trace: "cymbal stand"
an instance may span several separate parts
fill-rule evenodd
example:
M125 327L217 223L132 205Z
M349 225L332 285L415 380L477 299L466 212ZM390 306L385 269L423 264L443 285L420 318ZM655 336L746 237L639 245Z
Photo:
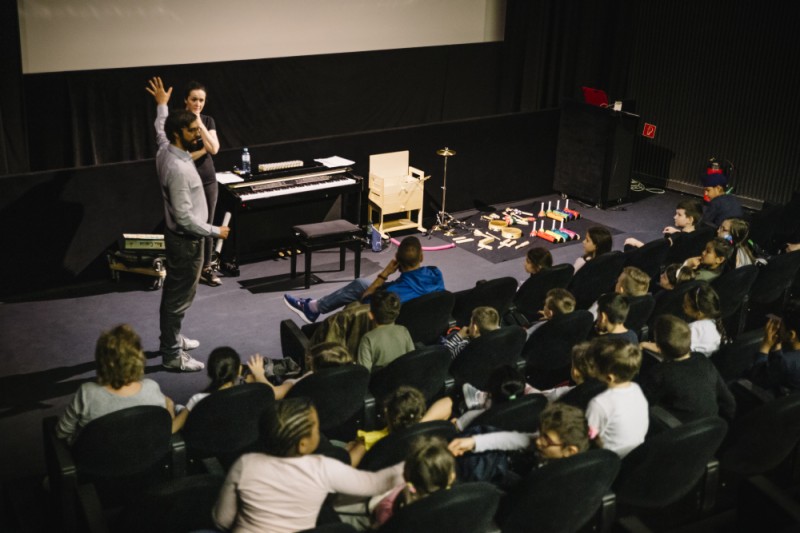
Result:
M445 236L452 236L454 228L464 228L464 224L446 211L447 170L447 166L448 158L457 154L454 150L446 147L436 151L437 155L444 157L442 196L441 210L437 214L436 223L430 232L438 231L442 231Z

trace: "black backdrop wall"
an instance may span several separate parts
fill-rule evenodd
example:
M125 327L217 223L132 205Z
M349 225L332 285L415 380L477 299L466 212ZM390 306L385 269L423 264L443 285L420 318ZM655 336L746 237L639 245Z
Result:
M605 89L612 99L635 99L642 119L659 127L654 141L636 137L633 177L695 192L697 175L710 155L730 159L737 168L737 193L770 202L786 201L797 186L800 105L793 89L798 86L800 41L794 39L789 4L758 3L753 0L704 0L676 5L662 0L508 0L505 42L268 60L22 76L20 67L16 5L0 2L0 175L1 218L21 226L42 227L42 237L47 236L52 261L46 271L77 275L112 241L86 217L93 197L119 203L111 214L130 213L130 198L158 204L157 199L134 191L152 178L153 106L143 88L147 77L158 74L177 87L195 77L209 85L208 113L216 117L224 151L219 162L231 163L242 146L288 146L305 147L304 157L331 155L316 150L324 146L335 152L336 143L319 145L314 139L358 139L365 154L404 148L412 148L412 160L446 144L474 147L476 160L498 163L504 136L481 137L479 125L484 120L498 131L514 134L514 113L544 113L541 124L514 138L532 151L530 157L505 160L506 176L516 181L498 191L487 165L466 165L458 172L471 188L447 201L449 211L471 207L473 199L512 200L551 181L557 132L545 126L564 96L575 97L581 84ZM416 132L430 126L438 133L429 144L398 143L394 131ZM42 241L15 242L22 258L38 252ZM56 204L57 210L17 201L42 194ZM414 162L437 176L439 161ZM141 204L135 208L158 218L157 207ZM463 148L455 161L470 161ZM68 169L40 174L31 171Z

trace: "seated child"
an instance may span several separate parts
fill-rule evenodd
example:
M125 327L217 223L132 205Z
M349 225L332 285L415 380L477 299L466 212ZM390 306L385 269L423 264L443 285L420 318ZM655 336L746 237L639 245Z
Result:
M729 241L734 247L735 254L734 268L738 268L742 266L753 264L757 262L766 263L763 259L757 259L755 250L753 245L749 238L749 222L739 219L726 219L719 227L717 231L717 236Z
M709 168L706 174L701 177L704 189L704 196L708 199L708 203L703 214L702 223L716 228L720 226L725 219L736 218L740 219L744 218L744 212L738 199L731 194L727 194L726 190L728 181L726 176L719 167L715 168Z
M456 480L455 459L448 449L446 441L438 437L421 437L412 444L411 449L405 461L403 475L406 483L399 485L378 503L374 510L373 528L378 528L388 520L396 510L409 505L439 490L445 490L451 487Z
M725 335L724 327L721 318L719 297L712 287L702 284L688 291L684 297L683 306L683 313L692 320L689 324L691 332L691 352L699 352L708 357L718 350Z
M594 397L588 404L586 415L590 427L597 430L605 448L615 452L622 457L643 442L649 426L649 410L647 401L639 385L632 381L640 369L642 354L638 346L618 339L607 339L600 336L590 342L588 355L593 362L596 378L607 383L608 389Z
M126 408L143 405L152 405L166 408L174 418L174 405L171 399L165 396L156 382L144 377L146 362L139 335L128 325L119 325L108 331L104 331L97 340L95 351L95 357L97 381L83 383L59 419L55 428L57 436L72 445L80 432L88 423L97 418ZM173 422L173 433L181 427Z
M323 503L331 493L367 497L383 494L402 482L403 463L375 472L360 471L335 459L315 454L321 439L317 411L308 398L290 398L274 403L274 410L265 418L265 453L248 453L241 456L229 469L211 516L220 530L291 532L314 528Z
M185 407L176 415L175 420L178 427L183 427L189 414L198 403L216 391L223 390L239 384L243 381L250 383L258 382L270 386L277 396L284 397L286 392L292 386L274 386L266 379L263 357L257 354L250 357L246 367L251 371L243 380L242 375L244 367L241 363L239 354L233 348L227 347L218 347L211 351L206 368L208 376L211 381L205 390L190 397Z
M349 443L346 447L351 458L351 463L354 467L358 466L364 454L377 442L392 432L404 429L421 422L426 411L426 402L422 393L416 388L409 386L400 386L385 398L383 412L387 426L381 430L370 431L358 430L356 440Z
M583 246L584 254L575 261L573 266L576 272L589 261L600 255L610 252L612 249L613 240L610 232L607 228L600 226L593 226L588 229L583 241Z
M627 297L616 293L609 293L601 295L597 302L597 318L595 322L595 336L604 336L607 338L618 338L634 344L638 344L639 340L636 333L627 329L625 323L630 308Z
M401 305L399 296L394 292L383 290L374 294L370 302L370 308L369 315L376 327L361 337L358 350L357 362L369 370L373 371L384 367L402 355L414 350L414 344L409 332L406 327L394 323L400 312Z
M574 297L568 290L560 288L556 288L548 291L541 314L542 318L533 324L527 331L528 337L541 326L554 317L568 314L573 312L576 307L576 301Z
M724 272L733 254L733 246L729 242L721 238L717 237L707 243L705 248L700 256L687 259L682 266L696 270L695 279L709 282L716 278Z
M602 447L602 441L597 439L597 433L592 431L582 410L576 407L561 403L551 403L540 413L540 430L535 433L526 433L506 431L479 434L453 439L447 447L457 458L469 452L480 453L493 450L510 451L528 450L537 453L539 466L556 459L565 458L586 451L591 447Z
M644 370L639 380L643 392L651 405L658 405L666 409L680 420L686 422L706 417L721 415L731 421L735 413L735 399L715 367L707 357L690 351L690 328L686 322L672 315L662 315L657 318L654 327L654 338L663 362L651 366Z
M785 308L782 318L771 317L765 326L763 339L759 351L752 373L754 382L770 389L786 389L791 392L800 391L800 307L793 302Z
M675 226L668 226L663 229L664 236L670 241L670 246L680 235L693 232L699 223L702 216L702 206L699 201L692 199L684 199L677 204L673 219ZM634 247L640 247L645 244L635 238L629 238L625 240L625 248Z
M450 352L453 359L457 357L469 343L471 339L477 338L482 334L499 329L500 325L500 319L499 314L494 308L487 306L482 306L474 309L471 316L471 320L469 326L452 333L442 339L442 343Z
M553 263L553 259L551 253L546 249L542 247L534 247L529 249L526 255L524 265L525 271L530 275L527 279L523 281L514 297L515 313L519 313L524 316L509 322L523 324L528 323L536 319L536 316L540 310L537 303L529 304L536 308L528 307L529 301L533 296L530 295L532 291L537 294L536 279L537 274L552 267Z
M672 290L680 283L687 281L691 281L695 279L695 270L687 267L685 269L681 264L675 263L667 266L661 274L659 281L660 288L666 290Z
M631 266L627 266L619 276L615 285L614 292L627 297L630 305L632 298L637 298L648 294L651 280L647 273L636 267ZM589 309L595 318L598 316L597 303L596 301Z

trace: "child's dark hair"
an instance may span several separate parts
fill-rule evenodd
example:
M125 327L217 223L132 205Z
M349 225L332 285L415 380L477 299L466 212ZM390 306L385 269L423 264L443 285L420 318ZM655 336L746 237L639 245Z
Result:
M560 402L554 402L546 406L540 415L540 432L553 431L558 435L563 446L575 446L579 452L585 452L591 447L597 448L602 447L599 437L590 438L590 430L584 413L580 408Z
M592 226L587 231L587 232L595 246L595 250L592 254L588 254L583 258L593 258L611 252L613 243L612 235L608 229L602 226Z
M624 324L627 318L630 306L627 298L621 294L613 293L607 293L602 295L598 299L598 314L602 313L606 314L608 321L613 324Z
M227 383L236 382L240 374L241 368L241 362L239 354L231 347L226 346L216 348L210 353L207 365L207 375L211 381L204 392L213 392L218 390Z
M605 379L610 374L615 376L619 382L629 382L635 377L641 367L642 355L639 347L624 340L604 337L597 337L590 342L587 355L591 359L596 370L598 379Z
M404 477L408 485L403 498L398 498L397 505L399 507L431 494L439 490L448 488L454 479L456 461L452 454L448 449L446 441L440 437L434 436L432 437L420 437L413 442L405 461L404 470Z
M493 370L487 381L487 391L491 396L493 405L508 402L522 396L525 390L526 384L524 376L515 366L509 365L505 365Z
M343 344L336 342L324 342L312 346L309 351L309 355L311 366L313 370L319 370L327 368L333 368L353 363L353 359L351 355Z
M406 270L414 268L418 266L422 259L422 247L418 238L412 236L408 236L401 241L396 254L396 259L400 266L401 270Z
M381 325L393 324L400 313L401 303L399 296L394 291L382 290L376 292L372 297L370 304L370 310L374 318L376 324Z
M550 268L553 264L553 259L550 251L543 247L536 247L529 249L526 255L528 262L539 270Z
M679 284L686 281L690 281L694 280L696 273L692 268L686 267L684 269L680 263L674 263L669 265L665 268L664 272L670 285L674 288Z
M684 298L684 302L693 312L695 316L691 316L692 320L705 319L710 319L714 321L724 343L727 339L721 316L721 306L718 294L711 286L705 283L701 283L687 291Z
M702 217L702 206L699 201L691 199L686 199L681 201L677 204L676 209L684 209L685 216L693 218L692 226L698 226Z
M313 428L313 422L311 416L314 406L310 399L303 397L296 397L274 402L274 409L269 410L266 416L265 425L266 440L265 449L268 454L279 457L298 457L298 446L302 438L311 436Z
M726 268L735 250L732 244L726 239L720 237L716 237L707 243L711 245L714 252L718 257L721 257L725 260L719 268Z
M572 366L581 376L584 380L595 376L596 372L593 361L590 355L589 349L590 343L588 342L582 342L573 346L571 353L571 358Z
M691 348L691 331L687 323L683 320L673 315L666 314L658 317L655 322L653 333L656 345L657 345L662 356L666 359L673 360L684 356L690 352Z
M385 398L384 405L387 425L391 431L395 431L409 427L419 422L426 411L426 403L424 395L416 388L409 386L400 386Z

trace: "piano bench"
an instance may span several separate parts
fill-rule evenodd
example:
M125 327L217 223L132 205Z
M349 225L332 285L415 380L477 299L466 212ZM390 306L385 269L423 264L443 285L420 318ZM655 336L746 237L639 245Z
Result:
M355 253L354 269L356 278L360 277L360 259L363 242L361 238L362 232L360 227L345 220L339 219L317 223L294 226L293 230L297 239L296 245L305 255L304 285L307 290L310 286L311 281L312 251L340 247L340 258L339 271L344 270L346 249L350 247ZM291 254L291 279L297 276L296 254Z

